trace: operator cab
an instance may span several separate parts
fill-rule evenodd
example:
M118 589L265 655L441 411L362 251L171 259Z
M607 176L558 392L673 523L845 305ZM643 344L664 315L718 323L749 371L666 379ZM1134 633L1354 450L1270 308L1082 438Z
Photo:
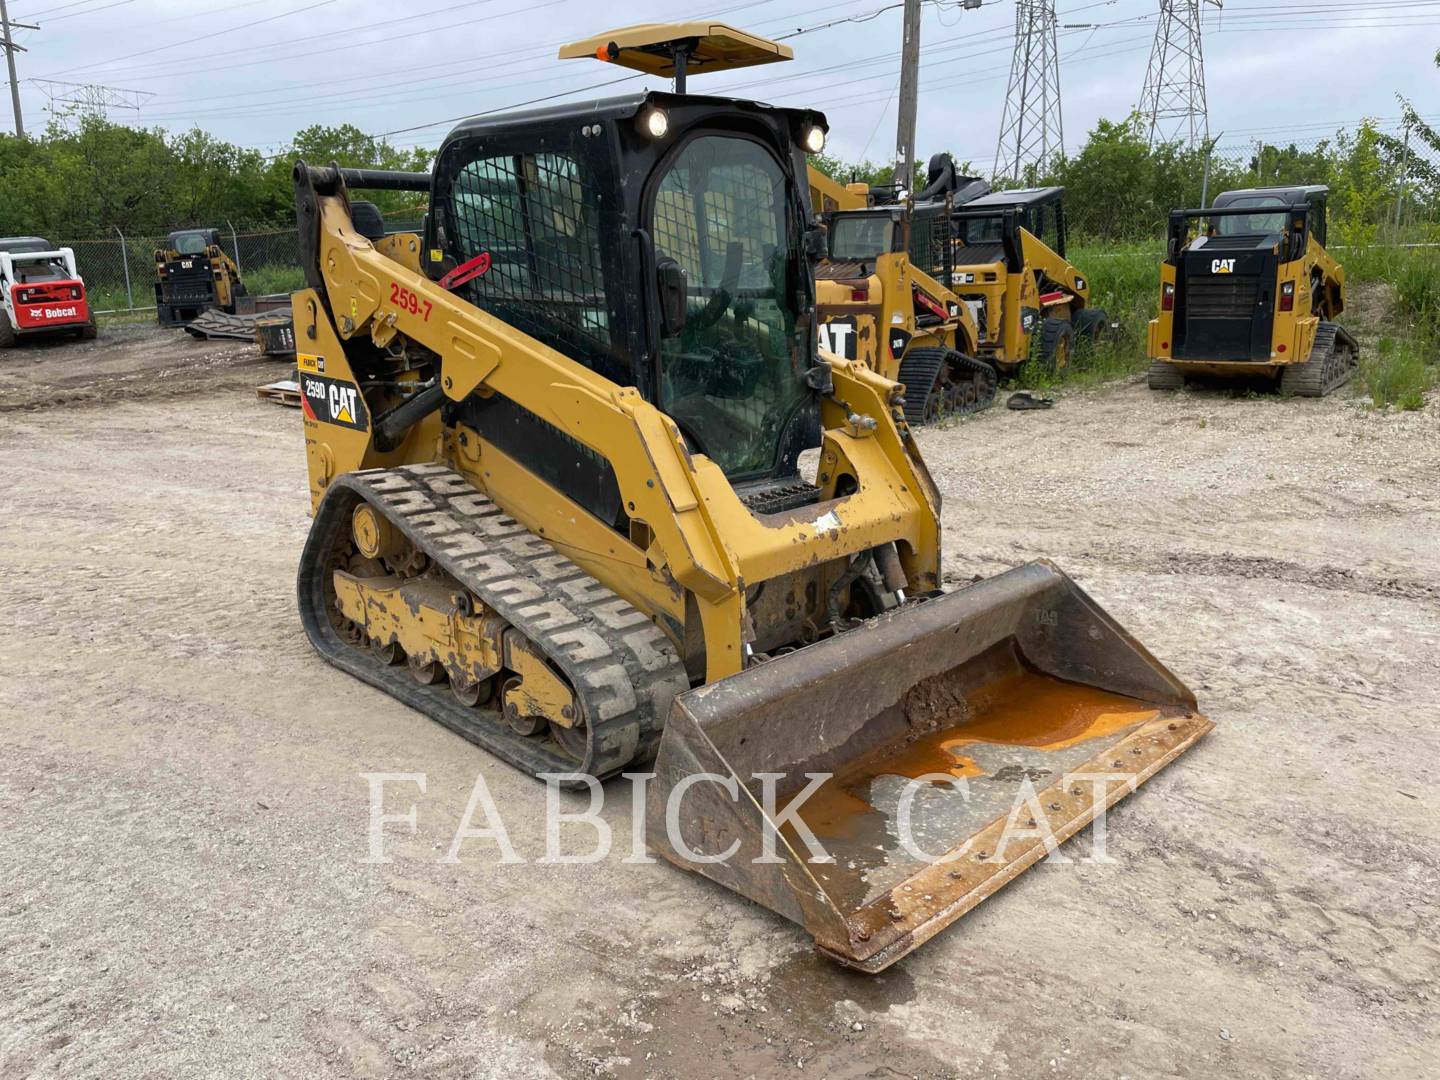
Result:
M1065 258L1066 227L1063 203L1064 188L1053 186L992 192L969 201L952 212L952 228L954 236L954 260L957 265L978 265L1004 261L1011 272L1018 272L1023 266L1016 229L1024 228L1060 257Z
M15 281L5 284L27 284L51 281L70 280L72 276L62 258L58 256L49 259L18 261L14 264ZM57 250L54 244L43 238L29 236L0 238L0 252L19 256L45 252L53 252Z
M636 387L678 424L689 446L714 460L733 481L793 476L800 451L818 444L817 397L806 376L817 365L806 154L822 149L827 125L822 114L752 102L663 92L644 92L597 102L590 100L462 123L449 134L436 159L426 237L427 270L435 281L451 275L456 294L621 385ZM560 56L594 57L684 84L686 71L726 70L790 58L789 49L718 23L634 27L561 48ZM518 445L548 439L572 461L577 442L498 394L457 407L488 412L484 429Z
M1240 246L1270 247L1293 229L1292 215L1300 212L1306 219L1306 226L1321 246L1326 244L1328 186L1322 185L1242 189L1222 193L1213 200L1212 209L1231 211L1226 215L1210 219L1203 245L1198 241L1192 246L1216 248L1217 240L1241 238Z
M182 257L204 256L210 246L220 246L220 237L217 229L191 229L171 232L167 239L168 248Z

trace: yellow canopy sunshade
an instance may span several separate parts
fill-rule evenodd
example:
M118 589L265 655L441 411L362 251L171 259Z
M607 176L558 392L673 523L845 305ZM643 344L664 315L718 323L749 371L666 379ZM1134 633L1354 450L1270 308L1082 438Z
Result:
M595 58L648 74L677 79L677 91L684 92L686 74L730 70L793 59L793 50L789 46L716 22L702 22L642 24L618 29L560 47L559 58Z

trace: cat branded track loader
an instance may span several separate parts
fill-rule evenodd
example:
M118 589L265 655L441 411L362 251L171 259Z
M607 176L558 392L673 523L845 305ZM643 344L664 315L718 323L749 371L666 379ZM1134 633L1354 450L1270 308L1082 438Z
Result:
M13 348L22 338L68 332L85 339L95 339L97 330L94 312L90 309L85 285L79 274L73 250L67 247L58 248L47 240L34 236L0 238L0 348Z
M906 420L913 425L927 424L947 416L980 411L993 404L999 375L991 364L975 357L980 336L970 307L941 282L950 279L949 203L907 201L903 204L832 212L826 216L827 254L814 265L820 346L904 385Z
M1210 728L1190 692L1053 565L1036 562L952 593L941 592L939 499L902 415L898 385L863 366L817 350L810 258L820 237L807 205L805 151L824 141L823 115L725 98L651 92L464 121L447 136L428 175L295 165L299 248L308 286L292 298L314 519L298 571L301 620L321 656L527 772L610 776L655 761L647 792L648 843L659 853L801 923L836 961L875 972L916 947L1047 853L1045 834L1064 840L1190 746ZM676 67L747 35L710 23L620 32L574 47L624 65L633 47L673 55ZM425 232L368 238L355 229L350 193L367 187L429 194ZM1005 846L1000 836L1021 781L1040 789L1021 814L1033 821ZM896 841L895 820L907 813L921 842L955 858L941 864ZM816 862L794 822L805 823L836 861ZM797 458L813 447L818 471L802 475Z
M1188 374L1230 377L1264 374L1276 379L1283 391L1306 397L1323 397L1346 383L1358 365L1358 343L1334 321L1344 309L1344 270L1326 250L1326 186L1307 186L1248 189L1221 193L1209 209L1177 210L1170 213L1168 252L1162 264L1159 310L1148 331L1151 389L1180 389ZM1193 222L1207 222L1198 236Z
M165 326L183 326L206 311L216 309L232 314L236 313L237 301L246 294L237 264L221 247L219 231L214 229L188 229L170 232L165 247L155 250L156 280L154 287L158 323Z
M994 364L1003 376L1015 373L1029 362L1052 375L1069 366L1078 345L1085 346L1107 332L1109 325L1105 312L1091 306L1088 277L1067 261L1063 187L994 191L956 205L951 220L953 251L950 287L971 306L981 335L976 355Z

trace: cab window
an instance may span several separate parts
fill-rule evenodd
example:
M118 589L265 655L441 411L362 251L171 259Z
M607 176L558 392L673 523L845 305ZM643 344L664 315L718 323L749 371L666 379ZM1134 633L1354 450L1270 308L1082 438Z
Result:
M602 270L596 197L582 162L561 153L497 155L471 160L457 171L449 195L451 256L458 265L488 254L490 268L456 290L472 303L548 345L593 368L602 368L611 346L610 320Z

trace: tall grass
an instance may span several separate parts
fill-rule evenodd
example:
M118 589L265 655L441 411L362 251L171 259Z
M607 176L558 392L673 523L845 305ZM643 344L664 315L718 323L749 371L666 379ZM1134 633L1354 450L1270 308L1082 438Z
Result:
M1426 395L1440 380L1440 255L1430 248L1357 247L1343 253L1348 281L1382 281L1390 285L1391 309L1384 317L1386 331L1372 352L1362 355L1360 375L1375 408L1393 407L1402 411L1423 408Z
M243 271L242 279L249 294L255 296L273 293L290 293L304 288L304 273L299 267L279 265L267 265Z
M1375 354L1362 358L1360 370L1362 380L1374 406L1378 408L1393 407L1401 411L1418 410L1424 406L1426 394L1436 383L1436 342L1433 337L1412 335L1404 338L1392 336L1381 337Z
M1149 320L1155 316L1158 305L1160 253L1148 245L1071 248L1066 257L1089 281L1091 306L1105 311L1113 329L1097 343L1078 342L1069 368L1055 375L1048 375L1031 363L1022 368L1017 380L1025 388L1048 389L1063 385L1088 386L1132 375L1147 369L1146 332Z

